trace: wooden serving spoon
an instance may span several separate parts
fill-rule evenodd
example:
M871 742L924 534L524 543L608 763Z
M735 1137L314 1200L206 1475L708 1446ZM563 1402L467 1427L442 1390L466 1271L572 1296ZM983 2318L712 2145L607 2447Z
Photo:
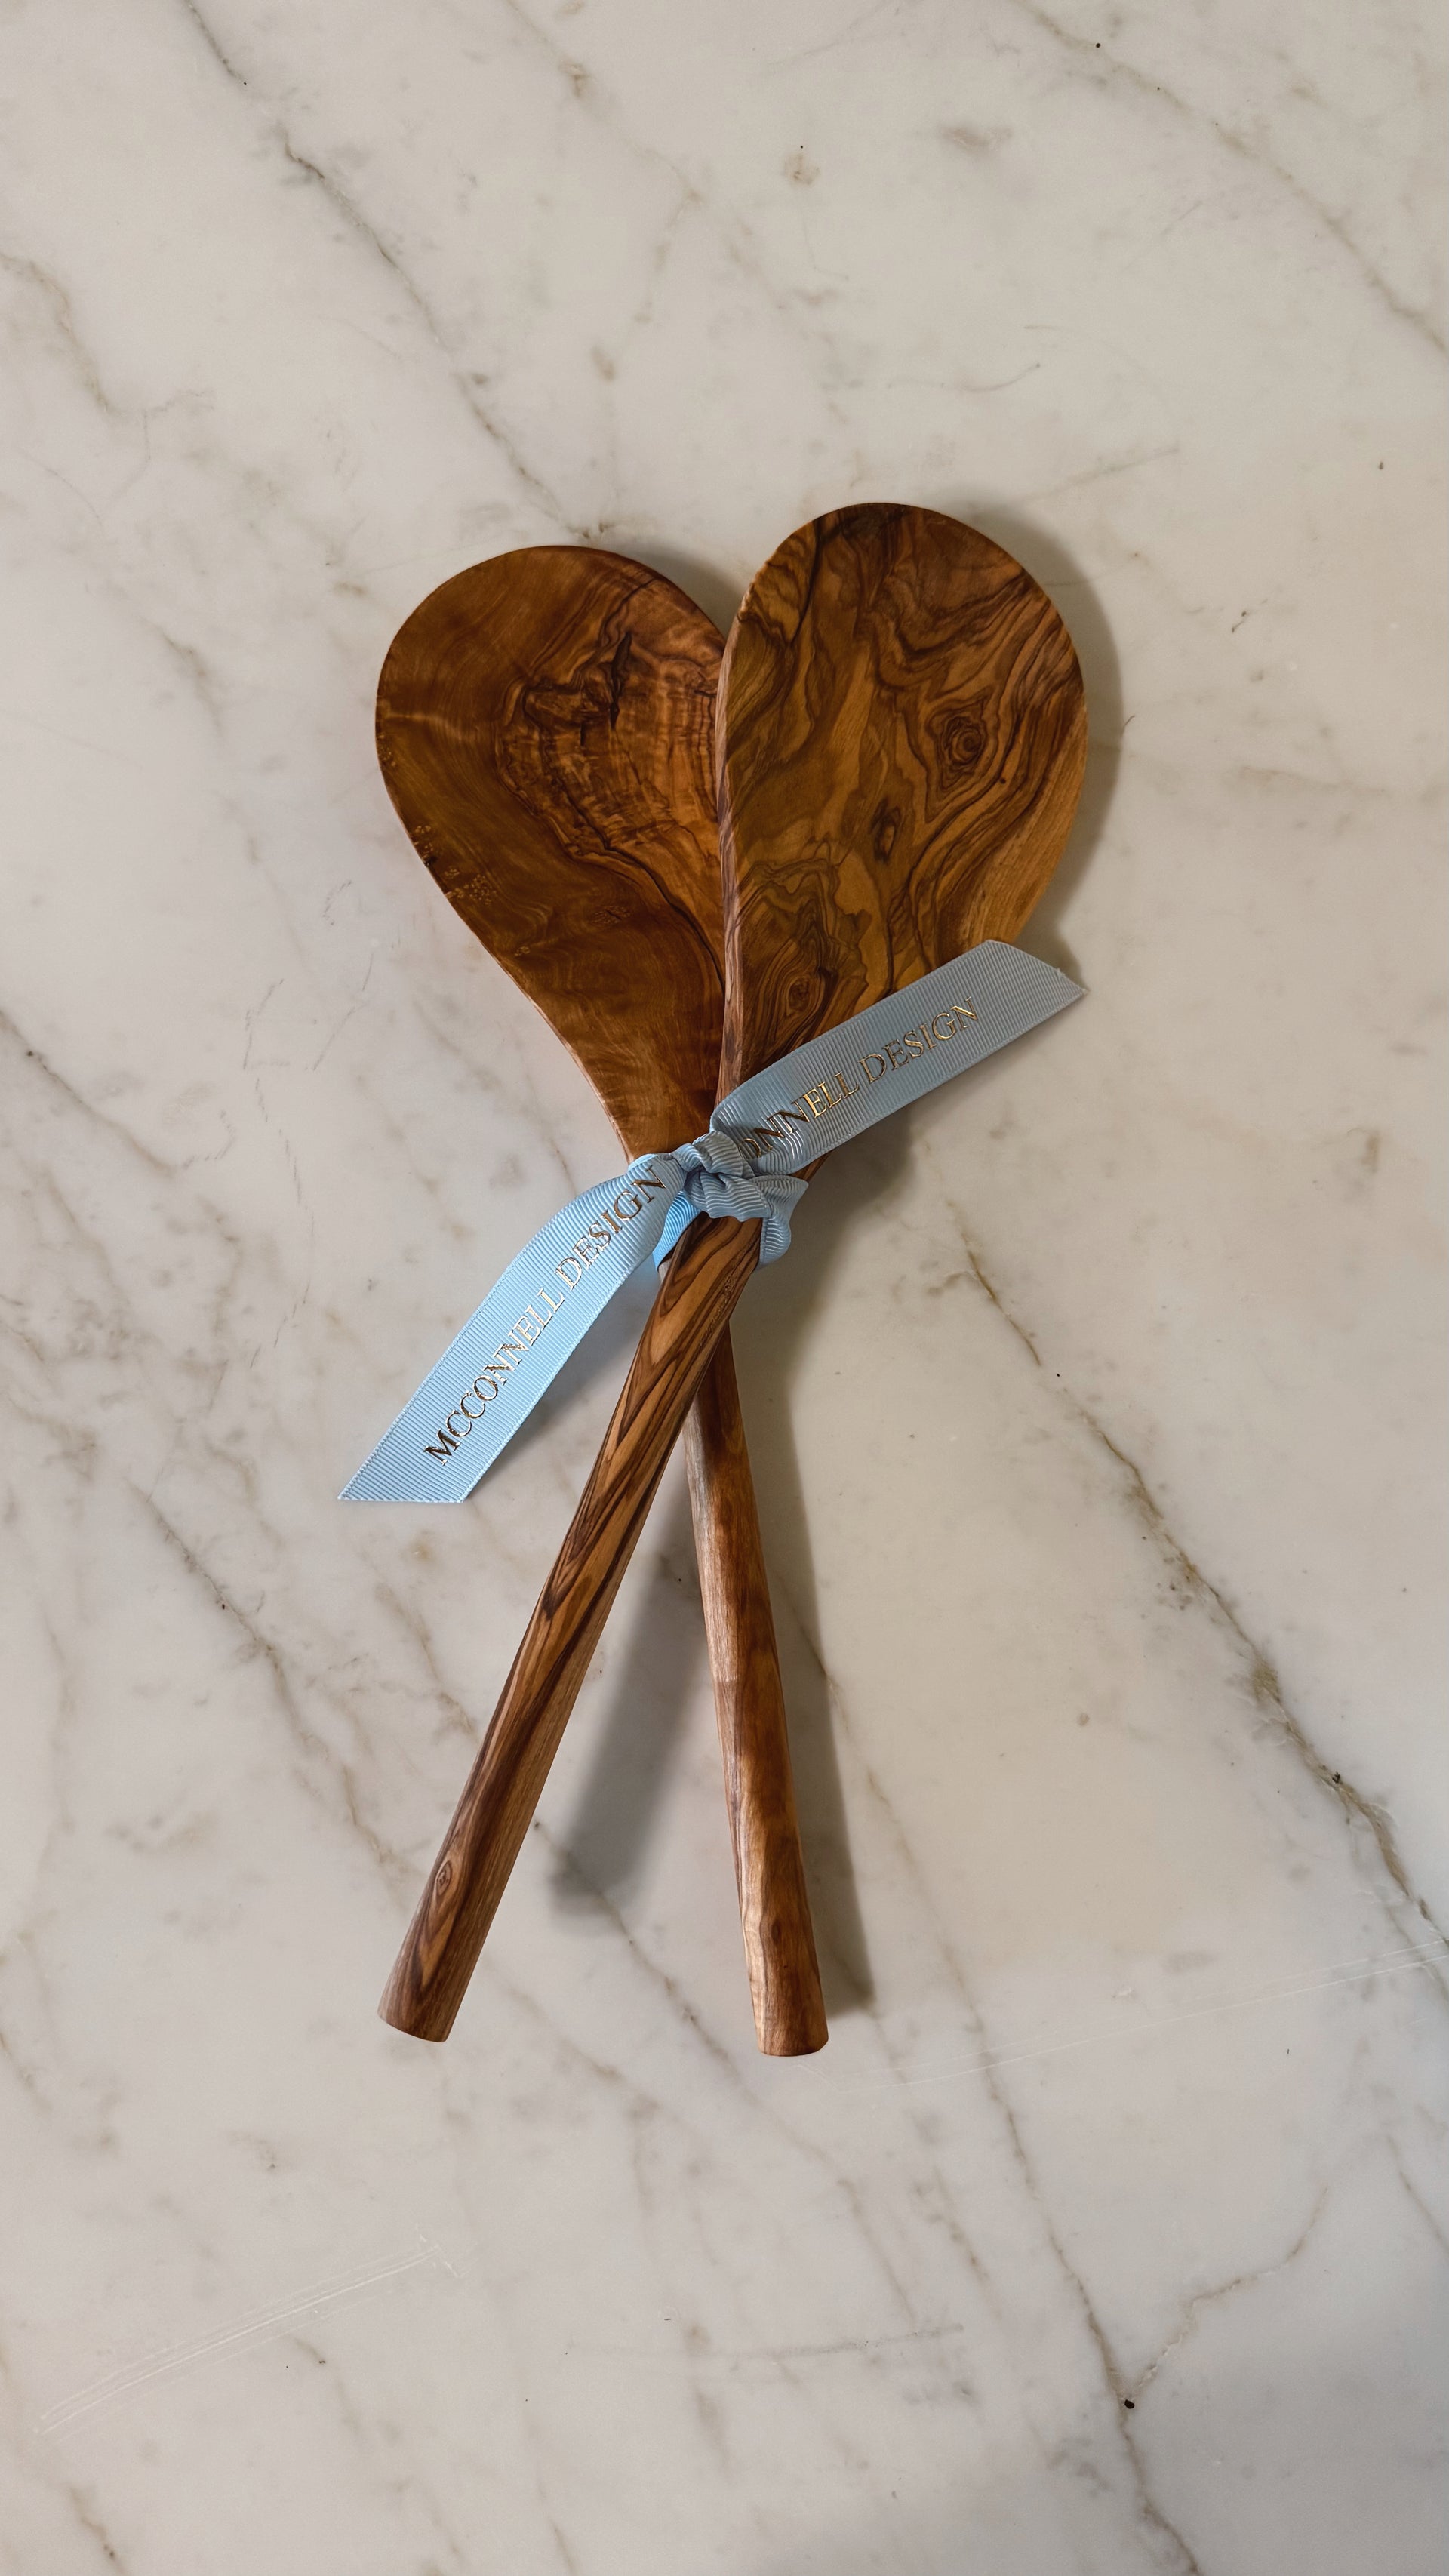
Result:
M726 919L725 1088L985 939L1011 940L1032 910L1066 844L1084 773L1087 722L1080 672L1067 630L1044 592L1007 554L975 530L927 510L870 504L826 515L790 536L756 577L734 623L721 675L718 766ZM383 1998L385 2019L435 2040L447 2035L670 1449L717 1341L758 1259L758 1224L696 1222L671 1261L594 1469L533 1617Z
M612 553L544 546L506 555L457 575L420 604L393 641L378 685L377 746L386 785L411 839L462 918L564 1039L606 1105L629 1157L684 1143L705 1128L716 1096L723 1007L723 922L714 781L714 707L723 639L706 615L662 575ZM778 1659L732 1354L724 1336L701 1383L687 1438L690 1486L753 2007L760 2047L773 2055L810 2052L827 2036L797 1824Z

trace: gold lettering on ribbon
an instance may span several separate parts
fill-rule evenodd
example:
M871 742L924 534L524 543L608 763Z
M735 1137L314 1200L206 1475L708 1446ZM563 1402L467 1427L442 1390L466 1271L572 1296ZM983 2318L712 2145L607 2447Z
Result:
M555 1267L563 1293L556 1299L548 1287L541 1287L437 1431L436 1440L424 1443L425 1453L442 1462L452 1455L490 1403L502 1392L502 1385L536 1344L568 1294L628 1221L642 1212L650 1196L665 1191L669 1184L655 1169L634 1174L603 1213L604 1224L595 1219ZM467 1401L469 1394L478 1400L476 1413ZM455 1428L456 1416L462 1417L463 1428Z
M757 1128L742 1133L740 1141L752 1155L768 1152L772 1146L780 1144L788 1146L794 1142L789 1130L780 1124L780 1113L775 1113Z

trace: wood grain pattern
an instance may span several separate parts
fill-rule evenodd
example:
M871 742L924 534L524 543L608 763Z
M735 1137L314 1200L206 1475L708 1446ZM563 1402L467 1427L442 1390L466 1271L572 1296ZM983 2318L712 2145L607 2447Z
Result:
M725 652L718 745L727 965L724 1062L733 1081L985 938L1014 938L1066 847L1087 754L1085 704L1076 656L1057 612L1028 574L982 535L934 512L871 504L818 519L779 547L751 586ZM679 1245L572 1526L517 1659L493 1728L506 1732L510 1767L500 1795L486 1741L394 1975L394 1996L409 2028L449 2028L588 1658L570 1642L599 1635L664 1460L758 1253L758 1228L700 1221Z
M770 1672L777 1654L773 1629L758 1628L747 1606L768 1597L757 1521L732 1511L733 1479L719 1470L723 1455L744 1445L729 1332L721 1332L685 1424L684 1444L696 1530L700 1533L699 1565L716 1700L740 1912L760 2047L766 2054L797 2055L824 2046L828 2033L813 1939L807 1952L801 1934L810 1932L810 1913L791 1768L780 1760L771 1714Z
M1014 939L1047 884L1071 830L1086 759L1086 715L1080 672L1066 627L1043 591L1013 559L977 531L935 512L868 504L819 519L784 542L750 585L725 650L718 743L722 859L726 891L726 1000L722 1090L985 938Z
M385 781L405 827L449 901L565 1040L605 1102L630 1156L676 1144L704 1128L715 1097L723 1008L723 928L714 779L715 695L723 639L706 616L663 576L617 555L561 546L516 552L457 575L421 604L394 639L378 687L377 744ZM747 1968L760 2047L785 2055L819 2047L826 2031L793 1800L785 1710L752 1483L727 1335L703 1376L704 1412L691 1431L691 1490L734 1849L761 1855L748 1874L752 1911L744 1923Z
M379 682L376 729L382 775L407 831L448 900L567 1043L605 1105L630 1156L667 1148L701 1131L715 1102L723 1008L723 935L714 778L715 699L723 643L710 620L665 578L615 555L544 546L512 553L459 574L422 602L393 640Z

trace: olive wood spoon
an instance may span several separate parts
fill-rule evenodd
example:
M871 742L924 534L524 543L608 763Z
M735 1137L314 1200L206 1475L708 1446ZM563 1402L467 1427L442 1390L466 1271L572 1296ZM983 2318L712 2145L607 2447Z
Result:
M377 746L386 785L411 839L457 912L564 1039L601 1097L630 1157L680 1144L705 1128L716 1094L723 1007L723 926L714 776L715 692L724 640L709 619L661 574L608 552L544 546L508 554L455 576L417 607L390 647L378 687ZM775 2055L810 2052L827 2037L794 1799L782 1689L755 1502L728 1337L722 1336L699 1388L687 1435L689 1478L751 1993L760 2048Z
M1084 771L1087 721L1080 672L1067 630L1044 592L1009 556L979 533L931 511L875 503L826 515L790 536L756 576L735 620L722 669L717 750L726 920L726 999L722 1089L981 941L1015 937L1066 846ZM590 1480L532 1619L387 1988L382 2011L397 2027L440 2040L449 2030L666 1459L715 1345L757 1261L759 1225L720 1220L693 1225L670 1262Z

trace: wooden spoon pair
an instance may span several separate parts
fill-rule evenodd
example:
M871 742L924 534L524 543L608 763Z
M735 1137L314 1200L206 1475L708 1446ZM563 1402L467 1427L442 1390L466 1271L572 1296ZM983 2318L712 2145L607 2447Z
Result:
M1067 841L1085 766L1086 720L1080 672L1065 626L1036 582L990 540L939 513L868 504L826 516L789 537L757 575L736 619L721 672L717 747L726 966L722 1090L982 940L1013 938L1039 897ZM758 1225L700 1220L674 1254L564 1546L541 1596L381 2003L385 2019L422 2037L446 2037L673 1442L758 1256Z
M590 1078L631 1157L675 1146L705 1129L716 1097L724 1005L723 920L714 778L715 703L723 639L707 616L657 572L607 552L544 546L497 558L449 580L410 616L390 648L379 683L376 741L386 785L413 842L460 916L550 1021ZM827 2037L796 1817L783 1699L755 1502L728 1336L721 1337L700 1388L687 1437L689 1479L750 1987L760 2049L772 2054L807 2054Z

